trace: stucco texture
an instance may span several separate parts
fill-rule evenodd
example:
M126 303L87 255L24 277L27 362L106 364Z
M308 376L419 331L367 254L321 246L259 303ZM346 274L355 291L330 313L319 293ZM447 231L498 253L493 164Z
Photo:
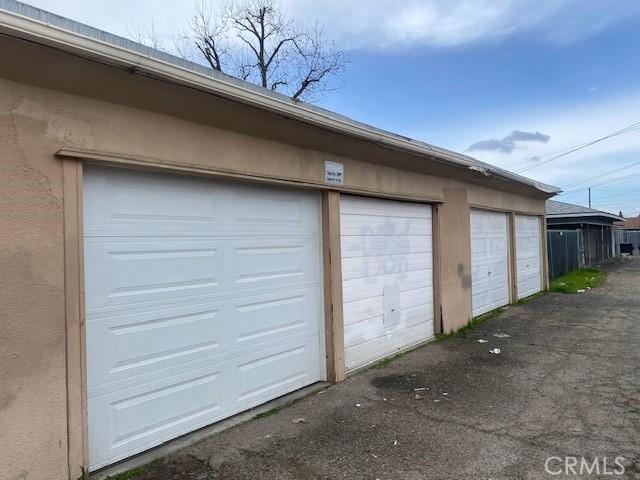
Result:
M66 478L67 465L65 354L65 328L61 162L53 157L56 143L48 136L48 123L32 113L38 106L3 83L0 87L0 206L1 243L0 254L0 275L2 282L0 293L0 431L1 446L0 479L49 479Z

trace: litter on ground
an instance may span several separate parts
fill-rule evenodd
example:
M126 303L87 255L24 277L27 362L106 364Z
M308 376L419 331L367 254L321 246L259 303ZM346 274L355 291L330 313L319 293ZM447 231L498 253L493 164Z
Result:
M292 423L296 424L305 423L307 423L306 422L305 418L301 417L300 417L292 420Z
M489 341L485 339L480 339L479 338L478 343L486 343Z
M510 336L511 335L501 332L497 332L499 333L494 333L493 336L499 338L509 338Z
M577 293L585 293L585 289L579 289L578 288Z
M502 351L498 348L493 348L495 349L489 350L489 353L494 354L500 354L501 352Z

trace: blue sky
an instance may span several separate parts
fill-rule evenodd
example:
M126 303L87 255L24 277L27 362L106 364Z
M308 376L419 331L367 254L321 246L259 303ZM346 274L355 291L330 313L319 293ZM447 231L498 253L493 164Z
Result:
M301 21L319 20L325 27L325 33L347 52L350 61L339 90L326 94L319 105L385 129L474 156L488 162L520 172L536 179L567 188L567 193L557 199L586 204L586 187L592 184L592 206L616 212L621 209L627 215L640 213L640 129L623 134L545 164L552 155L603 136L640 121L640 3L636 0L411 0L359 0L343 1L281 0L282 8ZM122 1L112 0L33 0L28 3L126 37L153 22L159 40L170 47L174 36L185 30L194 7L189 1L157 0ZM606 173L637 161L637 167Z

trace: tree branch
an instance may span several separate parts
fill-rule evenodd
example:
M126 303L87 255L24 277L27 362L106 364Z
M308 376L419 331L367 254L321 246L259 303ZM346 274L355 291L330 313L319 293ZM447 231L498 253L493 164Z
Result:
M217 71L230 70L237 77L289 95L296 100L309 100L319 93L332 89L331 80L342 72L346 63L342 52L338 51L332 43L327 43L318 25L303 26L282 14L272 0L236 0L242 3L226 6L217 17L212 16L209 0L199 0L191 25L192 46L205 63Z

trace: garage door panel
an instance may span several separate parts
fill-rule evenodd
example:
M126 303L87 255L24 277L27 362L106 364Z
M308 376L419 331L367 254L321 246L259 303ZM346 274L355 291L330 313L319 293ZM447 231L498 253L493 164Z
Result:
M509 261L507 219L506 214L502 213L475 209L470 212L471 239L472 312L475 317L491 310L509 303Z
M317 364L310 364L309 358L318 357L319 337L316 337L315 342L308 342L306 338L283 345L278 348L270 348L254 355L250 358L236 366L238 391L235 401L237 412L262 403L262 398L268 397L273 398L302 387L312 381L315 375L319 375Z
M143 175L131 175L131 170L119 169L111 169L107 175L87 175L83 181L84 193L85 234L91 235L136 234L152 236L164 233L170 234L204 233L216 231L218 218L216 205L219 203L217 193L205 179L190 178L188 182L176 182L172 176L148 172ZM95 171L107 171L91 167ZM157 209L161 204L162 210Z
M221 290L220 278L215 274L224 269L224 255L221 255L221 245L214 241L182 240L168 239L153 241L135 241L129 236L121 239L87 238L85 245L85 263L92 267L86 269L85 281L92 286L86 292L86 303L88 308L127 304L158 299L182 298L187 295L213 294Z
M120 239L87 239L85 249L85 261L95 267L87 270L87 282L94 286L88 291L86 300L88 307L101 307L149 301L167 301L173 298L183 298L187 295L217 295L244 289L273 288L302 282L317 283L318 262L314 255L318 250L317 240L310 238L295 239L265 238L242 241L232 238L219 238L203 241L188 239L165 239L161 241L136 241L130 236Z
M91 374L88 379L88 388L157 370L174 364L187 362L196 358L213 355L221 352L221 345L227 343L223 337L226 333L218 320L223 304L214 303L195 306L188 306L145 311L140 313L95 319L87 318L87 351L103 350L102 356L90 355L87 359L87 365Z
M363 342L355 344L349 348L349 356L347 364L347 369L354 369L390 355L398 352L400 344L404 348L409 348L431 338L433 335L425 331L424 324L422 323L403 329L397 330L390 334L382 336L376 336ZM372 352L376 352L376 356L372 358Z
M133 396L119 399L109 404L113 411L115 428L113 442L113 446L117 447L136 438L142 437L161 428L169 428L177 424L192 421L197 418L221 410L219 390L224 387L220 380L220 370L180 382Z
M386 335L394 335L394 332L421 324L424 324L424 318L429 316L433 308L433 304L422 304L414 307L404 306L400 314L400 320L390 328L384 323L384 316L380 315L377 316L364 318L357 322L352 322L344 326L345 343L352 346L368 341L380 335L380 331L384 331Z
M534 294L538 292L542 289L542 284L540 222L538 217L525 215L516 215L515 222L516 237L517 279L517 284L518 298L523 298Z
M181 235L192 233L200 234L253 233L258 224L262 234L275 234L305 232L317 227L320 214L314 204L298 192L266 185L258 186L223 182L213 183L209 180L189 177L183 182L176 181L176 177L160 173L145 172L144 177L137 175L131 176L130 170L121 169L102 178L88 178L85 183L86 194L84 200L91 209L85 211L86 220L85 231L93 235L118 235L131 233L150 236L162 234ZM110 200L107 204L103 200L107 194ZM105 171L108 169L91 168L95 171ZM227 215L231 208L234 215ZM160 204L162 211L157 211Z
M424 269L411 272L407 272L400 274L379 275L366 278L359 278L343 281L343 302L349 302L383 295L382 289L386 285L393 285L397 284L400 291L417 289L432 286L432 270L428 269Z
M271 342L287 337L303 334L312 335L318 332L319 326L318 296L314 287L303 290L283 290L276 293L251 297L235 302L235 319L234 323L236 332L235 343L239 348L249 343L264 342Z
M314 381L319 372L317 363L310 365L309 358L317 354L318 339L310 344L305 338L255 352L200 369L189 370L190 373L167 377L91 399L88 408L107 414L92 426L100 429L99 437L105 436L110 439L103 447L108 449L115 460L129 456L131 451L144 450L174 437L236 413L263 403L265 397L273 398L302 387ZM308 348L317 350L309 353Z
M478 233L477 229L472 229L471 234L472 235L471 242L471 254L483 254L488 251L488 239L484 238L478 237Z
M351 323L359 322L374 317L384 310L384 300L382 295L375 297L367 297L363 299L351 301L345 304L343 308L343 313L345 320L345 326ZM424 300L430 298L432 286L430 285L425 287L421 287L404 290L399 292L399 301L401 308L409 308L428 305Z
M319 197L317 193L165 175L87 167L85 171L85 255L87 367L90 469L96 469L319 380L325 375L322 329L319 226Z
M343 213L341 217L341 235L350 236L402 235L425 236L431 235L431 222L425 222L424 220L430 220L430 216L413 217L407 216L396 216L392 217L388 216L368 214L347 213ZM417 213L423 213L420 209Z
M363 321L346 325L344 331L345 343L349 345L350 349L360 344L374 339L380 336L380 331L384 329L384 317L380 315L375 317L369 318Z
M343 306L346 366L350 370L433 336L433 281L431 223L431 206L370 198L341 196L341 231Z
M101 395L89 397L87 407L90 416L94 412L100 412L100 416L93 416L89 423L90 445L90 456L95 469L131 455L132 452L145 450L176 436L206 425L214 418L223 418L228 412L230 401L224 385L230 381L231 373L224 363L220 363L189 370L171 371L172 375L168 374L154 381L134 384L126 389L106 392Z
M230 227L233 231L254 233L257 225L262 234L301 233L306 233L317 226L318 220L318 212L314 205L301 198L298 192L290 192L277 187L265 186L258 192L249 192L244 187L232 187L232 197L231 204L235 209L235 214L231 220Z
M487 280L489 269L489 264L484 264L482 265L478 265L472 266L471 273L473 285L479 285L487 282Z
M350 301L344 304L343 312L345 328L349 325L367 320L379 316L384 308L383 296L382 295L375 297L368 297L360 300Z
M88 368L91 372L89 388L93 389L109 383L113 389L128 387L127 381L146 381L165 374L163 369L176 365L191 368L187 363L200 359L215 361L242 355L261 347L317 335L319 328L318 295L315 288L285 290L233 300L226 299L215 302L175 306L153 305L135 312L119 312L114 316L101 315L87 318L87 351L102 349L103 355L87 357Z
M368 236L341 236L341 250L343 258L360 257L376 257L396 255L406 255L412 253L432 253L431 246L426 240L424 236L414 235L402 235L398 236L386 235L372 235Z
M519 259L517 263L518 268L518 272L521 272L527 274L539 274L539 269L540 263L538 258L530 256L528 256Z
M430 206L422 204L358 196L343 196L346 202L341 202L340 213L345 215L354 214L361 216L372 217L386 217L390 223L399 218L413 218L426 220L430 220L432 215Z
M277 239L260 239L250 241L236 242L231 253L232 267L235 271L235 284L232 288L258 288L262 286L276 287L280 285L303 282L315 282L317 278L318 263L316 258L312 255L317 249L316 239L283 240Z
M367 278L373 274L398 273L423 270L432 257L432 253L412 253L406 254L379 256L369 256L345 258L342 264L342 271L343 279L347 280L351 280L359 278Z

